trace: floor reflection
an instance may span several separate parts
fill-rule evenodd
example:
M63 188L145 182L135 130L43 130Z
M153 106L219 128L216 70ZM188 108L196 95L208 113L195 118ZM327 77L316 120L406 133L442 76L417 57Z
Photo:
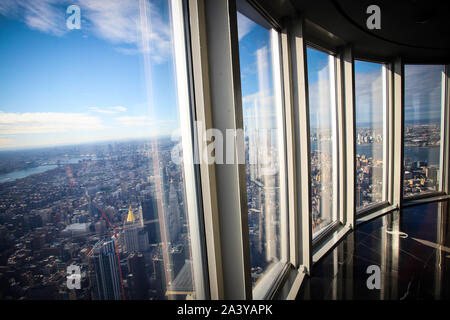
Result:
M394 212L358 227L356 231L350 234L335 248L314 265L311 274L303 283L297 298L301 300L344 299L385 300L420 299L450 299L450 266L449 203L446 201L407 208L399 212ZM366 273L370 265L379 270L379 282L376 281L377 272Z

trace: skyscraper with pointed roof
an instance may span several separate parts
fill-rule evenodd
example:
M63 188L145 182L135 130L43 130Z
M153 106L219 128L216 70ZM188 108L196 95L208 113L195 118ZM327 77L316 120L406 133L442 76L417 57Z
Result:
M143 252L147 251L149 247L148 238L147 232L145 231L142 219L142 213L135 214L133 210L131 205L130 205L126 220L125 220L123 225L122 240L123 251L128 252Z

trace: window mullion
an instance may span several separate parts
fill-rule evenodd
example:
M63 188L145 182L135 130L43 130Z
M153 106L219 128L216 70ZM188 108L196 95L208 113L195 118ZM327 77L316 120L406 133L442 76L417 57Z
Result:
M392 162L393 170L393 190L392 194L393 198L393 205L400 206L403 198L403 124L403 87L404 75L402 62L400 58L394 60L393 69L393 98L392 102L394 127L393 134L393 151L393 164Z
M288 31L290 39L290 56L292 68L292 73L293 119L295 130L295 153L296 187L297 207L296 212L299 216L298 223L298 232L299 250L298 255L299 259L298 263L304 266L306 273L310 271L312 264L312 231L310 173L310 138L308 100L308 85L306 75L306 45L303 33L304 20L299 18L289 26Z

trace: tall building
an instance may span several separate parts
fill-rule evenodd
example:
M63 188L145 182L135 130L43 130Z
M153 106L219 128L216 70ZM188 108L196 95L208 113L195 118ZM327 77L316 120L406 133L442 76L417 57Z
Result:
M124 252L143 252L147 251L149 247L148 240L148 236L146 231L145 231L142 219L142 214L135 215L130 205L127 218L124 222L123 226L123 230L121 234L122 245Z
M95 283L92 284L94 288L94 298L101 300L122 300L122 286L120 276L120 271L117 255L116 255L114 239L104 241L100 241L94 246L89 255L89 263L92 271L95 275Z
M149 244L157 244L161 242L160 232L159 227L159 221L158 214L156 206L156 202L154 200L152 196L148 195L141 200L142 213L142 217L145 231L147 232Z
M130 290L130 298L135 299L145 299L148 297L149 281L146 274L145 269L145 264L144 257L142 253L131 253L127 259L127 264L131 277L128 278L131 280L128 284Z
M166 227L168 231L168 241L171 243L175 243L178 238L181 231L181 216L180 203L178 199L177 192L175 186L174 180L170 180L170 187L168 203L168 207L166 219Z

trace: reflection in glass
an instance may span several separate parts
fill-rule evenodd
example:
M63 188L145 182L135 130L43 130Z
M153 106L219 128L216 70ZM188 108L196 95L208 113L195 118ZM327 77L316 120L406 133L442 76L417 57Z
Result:
M405 82L404 137L404 179L403 184L404 196L410 196L440 190L440 165L442 153L441 148L441 122L442 100L442 79L444 67L440 65L406 65L404 73Z
M280 153L282 149L281 134L281 124L280 79L277 75L278 44L278 34L274 31L257 24L242 14L238 12L238 27L242 93L245 138L246 158L247 193L248 207L252 282L255 286L266 272L277 262L282 259L282 242L280 236L282 232L280 222L283 202L281 198L280 187Z
M173 158L175 151L183 151L185 137L170 136L184 125L179 119L186 116L186 98L179 92L188 83L182 81L183 63L175 54L181 31L173 27L177 25L174 8L180 10L180 2L164 0L117 2L81 1L81 29L67 29L64 15L67 6L53 2L22 1L0 9L0 52L2 68L0 80L0 152L0 267L1 298L16 299L182 299L203 297L198 283L195 255L199 247L198 235L191 232L195 223L191 211L193 199L186 190L195 190L194 181L187 179L189 168ZM67 286L67 273L78 270L81 277L78 291Z
M311 181L312 223L313 235L315 236L326 227L337 220L337 154L336 121L335 66L335 60L333 56L308 47L307 49L309 106L310 122L311 164Z
M356 185L355 195L356 208L359 209L378 202L384 201L385 197L385 180L386 138L385 134L386 126L386 97L385 90L386 86L384 69L382 64L359 61L355 61L355 96L356 102L355 106L356 114Z

